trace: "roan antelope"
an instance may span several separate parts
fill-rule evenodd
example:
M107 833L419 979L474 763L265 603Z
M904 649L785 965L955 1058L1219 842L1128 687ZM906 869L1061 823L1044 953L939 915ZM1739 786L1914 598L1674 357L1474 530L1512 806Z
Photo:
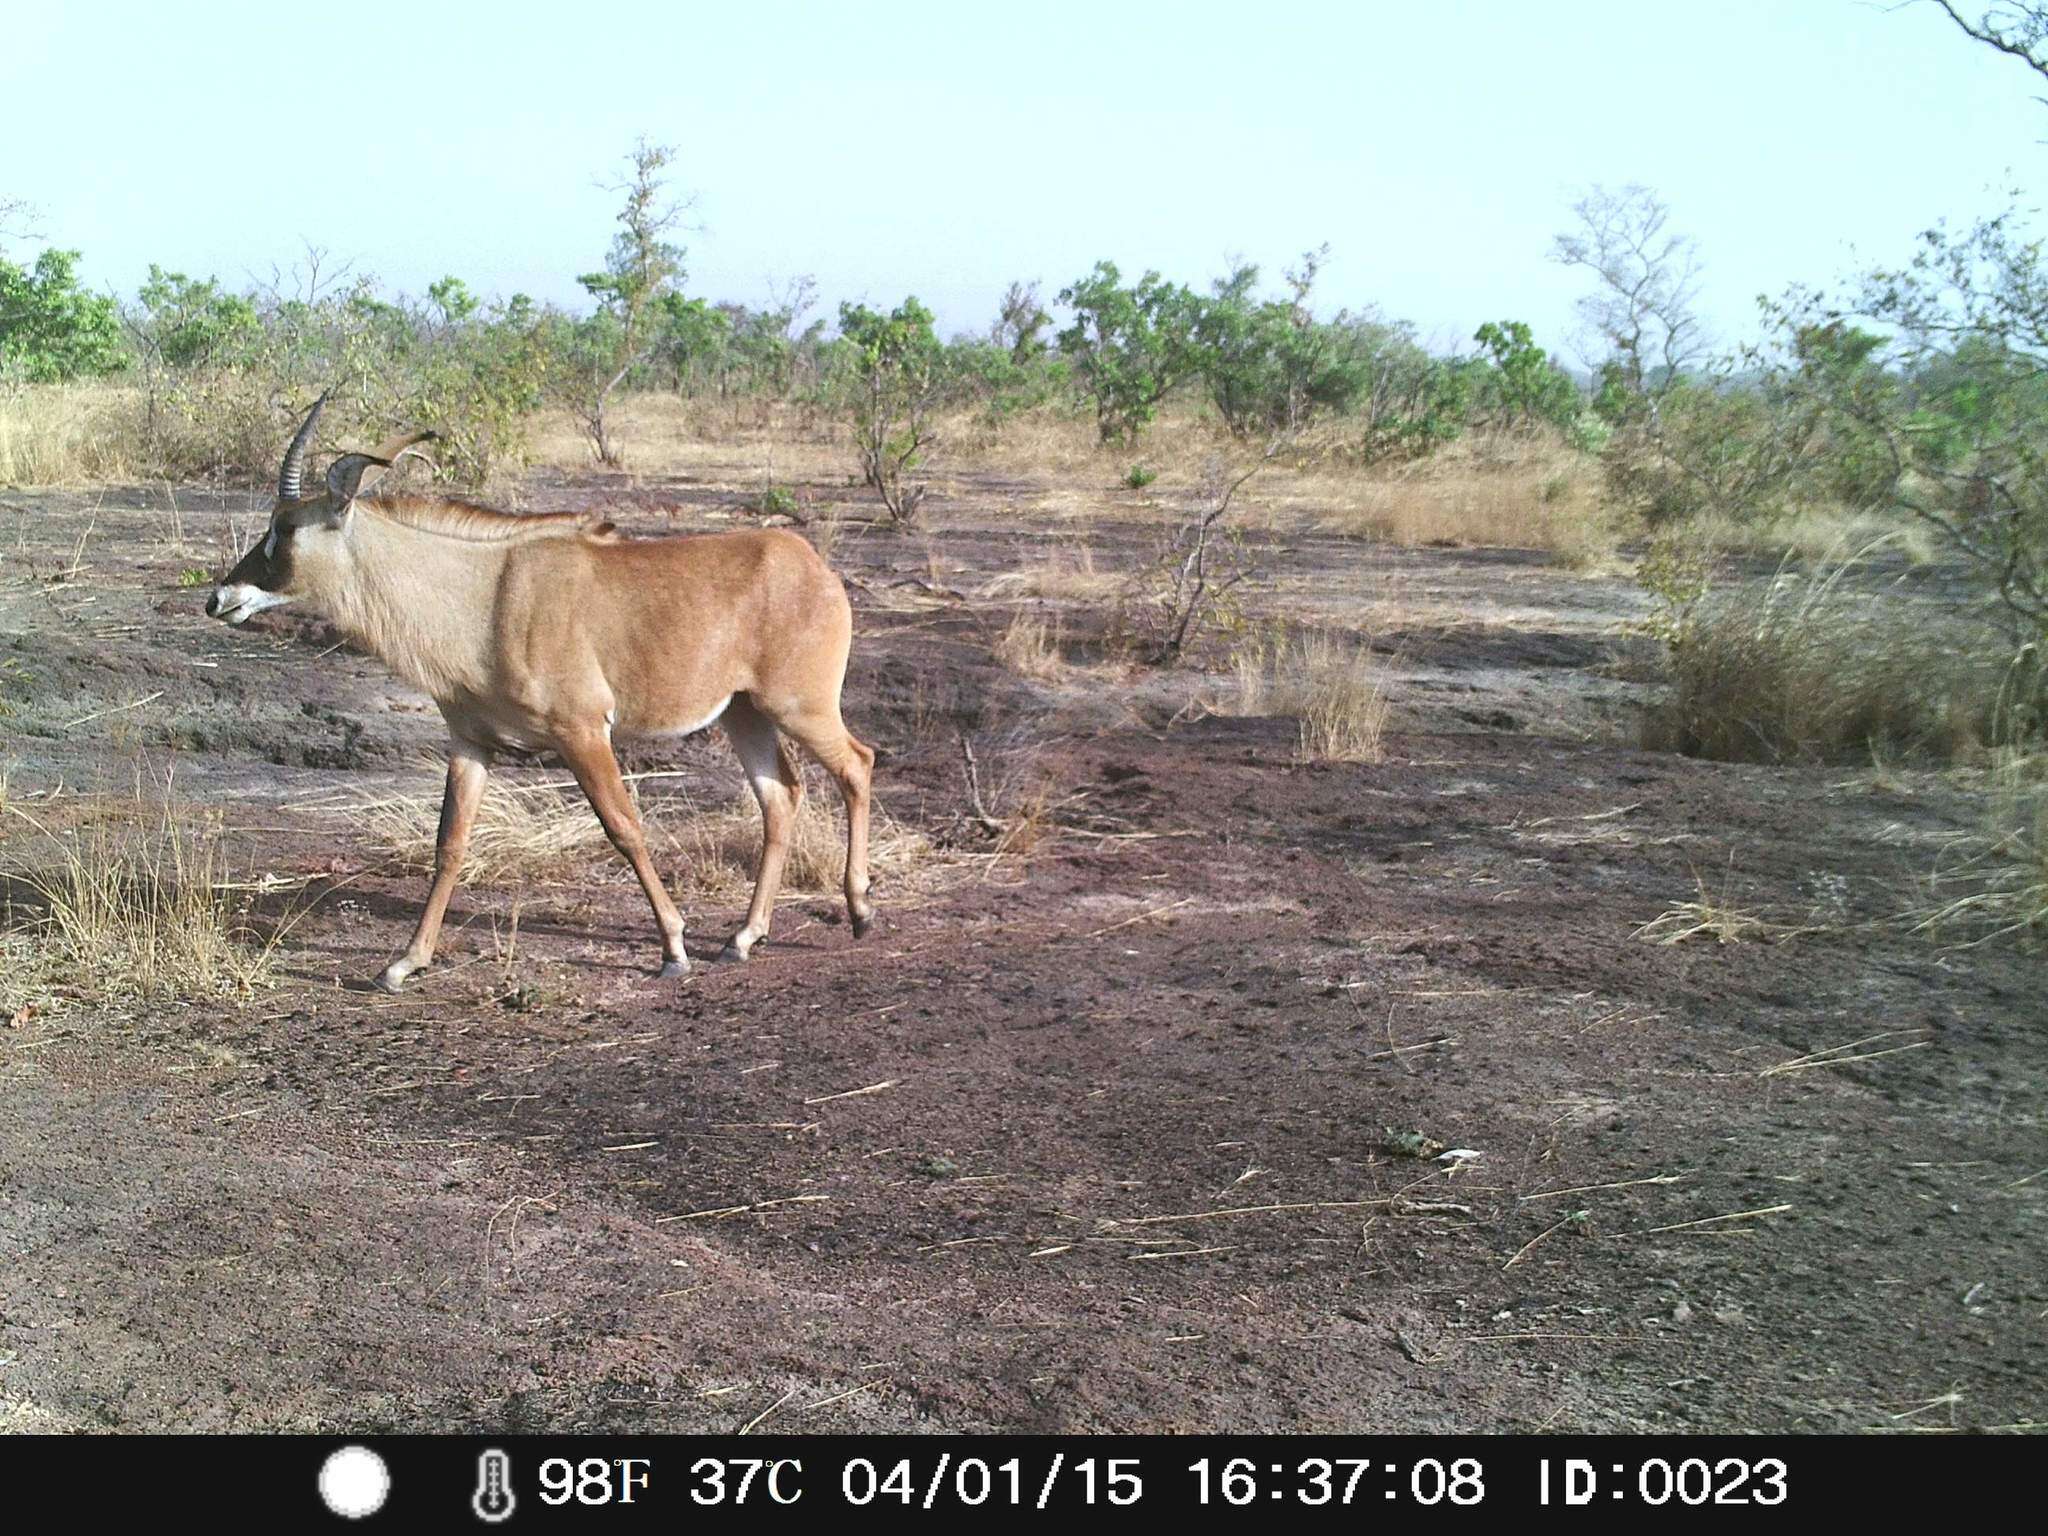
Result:
M679 737L722 724L762 808L764 834L750 911L720 957L740 961L767 932L803 790L796 763L778 730L809 751L839 783L848 817L845 899L856 938L870 928L868 841L872 750L847 732L839 708L851 637L851 610L842 584L804 539L780 529L628 541L606 524L577 514L520 516L435 496L366 497L377 480L430 433L400 434L371 454L345 453L331 464L322 493L302 494L301 472L326 395L314 404L286 451L268 531L214 590L205 611L233 625L285 602L304 603L434 699L450 728L450 757L431 888L411 944L377 979L390 992L431 960L495 751L556 751L570 768L613 844L635 871L661 929L664 978L687 971L682 919L656 871L612 749L613 737Z

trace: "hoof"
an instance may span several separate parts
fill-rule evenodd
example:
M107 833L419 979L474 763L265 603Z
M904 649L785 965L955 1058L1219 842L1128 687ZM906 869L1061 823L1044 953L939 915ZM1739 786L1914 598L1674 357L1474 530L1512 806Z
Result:
M668 980L678 978L687 974L690 968L687 956L666 960L659 973L659 979Z
M851 927L853 935L856 939L864 938L873 928L875 921L875 915L871 912L865 915L856 913L851 915Z
M408 973L394 966L386 969L377 976L374 984L381 990L389 994L397 995L401 992L403 981Z
M744 963L749 959L748 952L739 949L734 943L728 942L722 949L717 958L719 963L726 964L739 964Z

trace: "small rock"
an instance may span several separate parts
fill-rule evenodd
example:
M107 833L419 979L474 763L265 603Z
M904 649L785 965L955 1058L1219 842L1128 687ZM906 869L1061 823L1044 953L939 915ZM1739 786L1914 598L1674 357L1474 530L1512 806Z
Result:
M1384 1132L1381 1144L1383 1150L1392 1155L1420 1160L1435 1159L1446 1150L1445 1143L1424 1136L1419 1130L1411 1129L1399 1131L1389 1129Z

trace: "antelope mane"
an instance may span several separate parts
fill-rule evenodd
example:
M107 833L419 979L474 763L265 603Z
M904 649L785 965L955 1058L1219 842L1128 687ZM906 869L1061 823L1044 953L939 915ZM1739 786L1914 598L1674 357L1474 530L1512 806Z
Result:
M536 514L509 513L479 504L448 497L397 494L365 497L357 507L414 530L469 543L505 543L583 535L599 538L615 538L613 525L592 514L572 512Z

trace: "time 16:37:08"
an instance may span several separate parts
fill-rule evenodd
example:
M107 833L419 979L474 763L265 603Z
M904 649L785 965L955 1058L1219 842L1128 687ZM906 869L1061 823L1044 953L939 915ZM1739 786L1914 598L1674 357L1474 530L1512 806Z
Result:
M1465 1458L1446 1463L1430 1458L1419 1459L1409 1468L1405 1486L1387 1481L1399 1478L1400 1468L1383 1462L1369 1481L1366 1474L1375 1467L1368 1459L1308 1459L1290 1468L1277 1463L1265 1468L1251 1459L1235 1458L1218 1464L1208 1457L1189 1465L1198 1480L1198 1501L1242 1506L1265 1500L1288 1499L1305 1505L1350 1504L1360 1495L1393 1499L1404 1496L1418 1505L1473 1505L1485 1499L1483 1466L1475 1459Z

